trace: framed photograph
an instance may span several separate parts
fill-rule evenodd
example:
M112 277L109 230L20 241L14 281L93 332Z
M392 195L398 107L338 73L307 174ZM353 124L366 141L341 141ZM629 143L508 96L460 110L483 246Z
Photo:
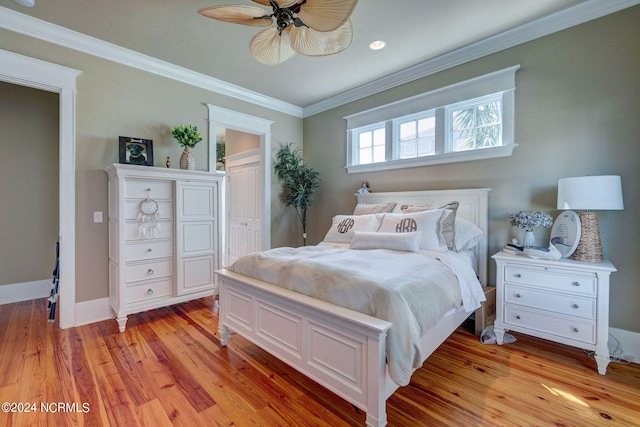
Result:
M152 140L139 138L120 136L119 139L119 162L126 164L146 166L153 166L153 153Z

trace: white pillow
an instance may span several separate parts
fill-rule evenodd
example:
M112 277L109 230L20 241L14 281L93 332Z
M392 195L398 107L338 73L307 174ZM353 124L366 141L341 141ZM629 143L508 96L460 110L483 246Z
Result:
M479 243L484 234L484 232L472 222L458 216L455 220L455 245L458 251L466 250L472 248Z
M443 219L441 233L447 245L448 249L457 252L457 248L455 244L455 221L457 210L459 206L459 201L453 201L437 208L439 209L447 209L451 212ZM415 205L406 205L402 206L402 213L410 213L433 209L434 207Z
M385 214L378 232L391 233L402 233L420 231L420 249L425 249L444 252L448 249L444 238L441 233L442 222L445 217L450 211L446 209L434 209L415 213L397 214L389 213Z
M384 204L357 204L354 210L354 215L374 214L379 213L389 213L393 211L397 204L397 202L392 202Z
M323 241L326 242L350 242L352 239L354 231L376 232L380 225L384 214L372 214L370 215L337 215L333 217L332 225L325 237Z
M419 238L421 231L404 233L368 232L363 232L355 231L351 243L351 249L386 249L399 251L418 252L420 249L420 243Z

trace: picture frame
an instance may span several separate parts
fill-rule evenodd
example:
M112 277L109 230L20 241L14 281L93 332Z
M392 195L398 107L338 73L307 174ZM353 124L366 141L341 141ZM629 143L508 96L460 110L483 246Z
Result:
M123 164L127 164L145 166L154 166L153 155L153 144L152 140L148 139L119 136L119 162Z

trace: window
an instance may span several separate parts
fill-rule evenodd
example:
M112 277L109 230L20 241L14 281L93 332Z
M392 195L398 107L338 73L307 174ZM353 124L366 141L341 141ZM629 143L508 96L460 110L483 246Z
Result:
M514 146L513 129L515 74L520 65L503 70L383 106L347 117L347 171L351 173L456 162L511 155Z

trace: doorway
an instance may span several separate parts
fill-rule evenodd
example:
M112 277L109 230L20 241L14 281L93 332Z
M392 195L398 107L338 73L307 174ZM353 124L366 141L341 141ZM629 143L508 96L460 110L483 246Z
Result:
M224 128L259 136L259 147L255 152L255 156L253 170L259 174L259 187L256 191L256 195L250 197L258 197L259 210L261 214L259 220L260 237L252 239L259 243L255 250L266 250L270 248L271 236L271 164L270 160L271 146L271 126L273 122L261 118L207 104L209 115L209 135L216 135L216 129ZM216 168L216 138L210 138L209 154L209 170L213 172ZM236 243L232 242L228 233L224 233L225 237L224 247L226 255L232 252L238 254L236 249L229 246ZM225 194L229 194L229 188L225 188Z
M60 258L59 262L60 274L59 286L60 298L59 305L59 328L67 328L75 326L75 189L75 103L76 79L81 73L80 71L6 51L0 49L0 80L11 83L57 93L59 94L59 194L59 224Z

